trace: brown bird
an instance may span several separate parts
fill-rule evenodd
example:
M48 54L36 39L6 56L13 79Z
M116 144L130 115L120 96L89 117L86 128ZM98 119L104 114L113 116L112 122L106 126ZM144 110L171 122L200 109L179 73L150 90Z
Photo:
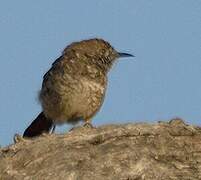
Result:
M126 53L119 53L107 42L102 39L90 39L78 42L74 42L65 48L61 56L53 63L51 68L44 76L41 90L39 96L43 111L38 116L24 132L23 137L33 137L48 132L58 124L69 123L75 124L82 119L85 123L84 125L90 125L91 119L99 110L103 102L107 85L107 74L110 69L117 58L134 56Z

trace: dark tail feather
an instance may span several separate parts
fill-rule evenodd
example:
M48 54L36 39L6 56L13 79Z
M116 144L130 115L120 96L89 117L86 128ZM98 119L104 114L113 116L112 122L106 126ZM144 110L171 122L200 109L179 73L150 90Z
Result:
M51 119L46 118L43 112L41 112L37 117L29 126L25 131L23 135L23 137L33 137L41 135L43 133L48 133L51 129L53 125L53 123Z

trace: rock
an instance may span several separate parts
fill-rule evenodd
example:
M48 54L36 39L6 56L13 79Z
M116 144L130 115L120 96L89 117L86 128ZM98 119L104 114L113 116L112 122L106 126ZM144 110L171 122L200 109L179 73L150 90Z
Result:
M33 179L52 180L139 180L196 180L201 179L201 128L187 125L180 119L175 119L168 122L162 122L155 124L148 124L144 123L117 125L107 125L96 128L91 128L83 127L77 128L65 134L55 134L42 136L32 139L22 139L18 136L15 144L0 149L0 179L5 180L29 180Z

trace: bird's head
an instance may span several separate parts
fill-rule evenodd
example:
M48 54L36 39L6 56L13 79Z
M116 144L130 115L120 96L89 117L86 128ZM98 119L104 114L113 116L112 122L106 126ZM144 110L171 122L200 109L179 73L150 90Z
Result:
M96 38L94 39L84 40L79 42L75 42L66 47L64 51L64 54L73 51L80 61L84 61L98 68L104 70L102 71L108 72L112 65L114 61L118 59L118 58L129 57L134 57L132 54L124 53L119 52L114 49L108 42L102 39L98 39Z

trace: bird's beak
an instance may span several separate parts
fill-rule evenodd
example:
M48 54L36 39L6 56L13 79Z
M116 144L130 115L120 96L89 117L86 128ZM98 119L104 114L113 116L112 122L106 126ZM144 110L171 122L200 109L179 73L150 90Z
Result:
M118 54L120 58L125 57L135 57L135 56L131 54L118 52Z

